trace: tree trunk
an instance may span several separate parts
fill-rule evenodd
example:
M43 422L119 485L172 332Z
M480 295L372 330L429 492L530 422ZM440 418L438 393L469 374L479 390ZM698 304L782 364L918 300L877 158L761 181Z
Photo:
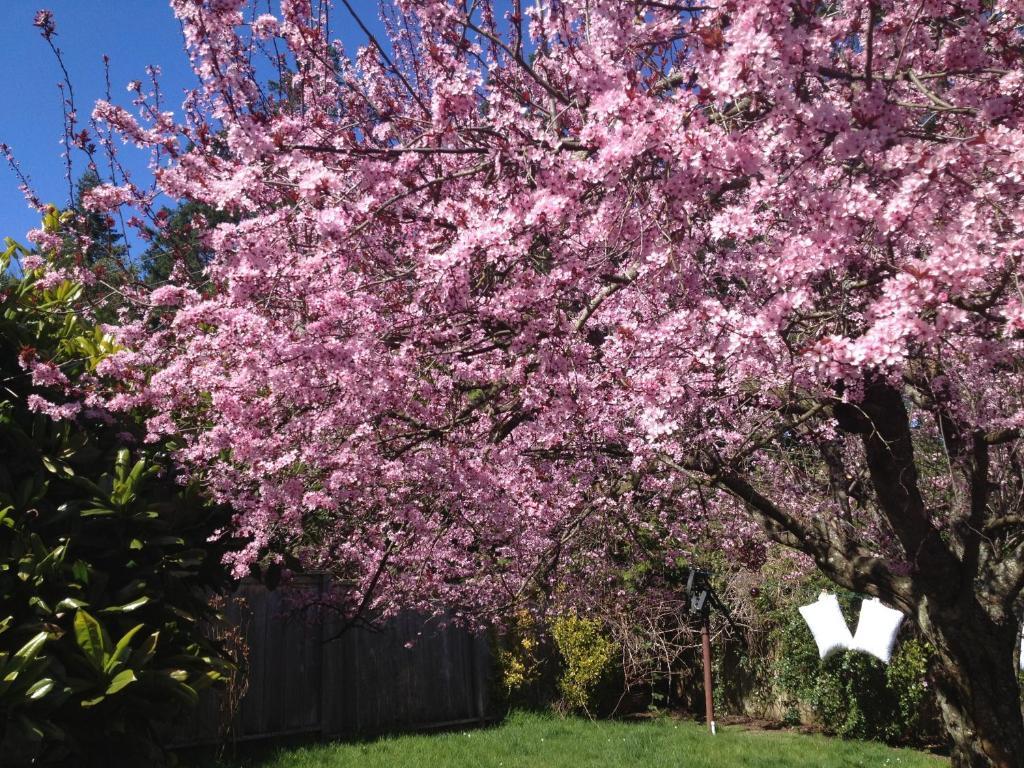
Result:
M1014 650L1017 646L1024 580L1024 550L1016 490L994 501L991 446L1006 443L1000 435L958 424L938 401L930 404L940 423L943 448L940 460L955 463L966 502L953 526L944 529L922 493L906 394L886 378L868 376L860 403L833 402L828 417L841 434L859 435L877 512L894 535L910 567L897 569L858 540L857 528L842 520L845 496L836 490L858 474L846 468L844 456L828 447L821 452L839 516L803 520L763 494L744 475L711 459L691 460L684 469L701 472L746 504L776 542L806 552L826 575L845 588L879 597L911 616L936 652L937 697L952 744L954 768L1024 768L1024 718Z
M917 620L924 635L934 648L937 656L937 693L944 721L953 743L953 768L1024 768L1024 724L1014 651L1018 629L1015 621L995 622L972 596L961 603L939 605L925 598L919 606Z

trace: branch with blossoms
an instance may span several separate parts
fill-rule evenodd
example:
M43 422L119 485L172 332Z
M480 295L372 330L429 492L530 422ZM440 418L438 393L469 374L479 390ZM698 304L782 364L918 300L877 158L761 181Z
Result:
M302 1L283 0L280 14L246 22L242 4L173 0L201 86L180 123L100 111L136 142L174 155L158 178L165 193L223 212L228 220L207 228L209 289L162 288L148 317L120 329L134 379L120 401L150 407L152 435L181 435L180 461L208 479L214 495L237 510L236 527L251 543L230 558L238 573L292 545L309 567L328 562L340 576L366 587L391 546L373 609L450 607L477 619L524 595L554 596L568 579L579 602L608 575L664 545L685 559L710 535L729 559L755 567L772 540L800 552L837 583L884 599L912 616L940 655L954 734L987 732L1024 750L1024 729L1012 707L1009 640L1020 630L1021 456L1024 299L1019 295L1024 106L1016 10L874 0L823 7L814 2L604 3L399 2L386 8L391 45L377 35L349 56L334 48ZM245 55L272 41L300 63L279 92L263 93ZM977 696L978 662L1003 692Z

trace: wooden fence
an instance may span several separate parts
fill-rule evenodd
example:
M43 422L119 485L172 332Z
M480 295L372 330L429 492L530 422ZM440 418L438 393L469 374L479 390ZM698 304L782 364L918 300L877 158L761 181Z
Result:
M486 638L410 615L401 616L378 631L360 628L350 629L334 640L339 628L333 621L311 622L296 612L285 589L271 591L256 583L243 583L225 612L230 623L239 629L248 648L248 686L229 724L225 722L225 694L205 691L195 716L172 739L176 746L210 744L225 739L244 740L302 734L336 737L396 730L423 729L482 722L489 716L488 685L491 657ZM306 576L296 580L291 589L315 594L324 590L323 577Z

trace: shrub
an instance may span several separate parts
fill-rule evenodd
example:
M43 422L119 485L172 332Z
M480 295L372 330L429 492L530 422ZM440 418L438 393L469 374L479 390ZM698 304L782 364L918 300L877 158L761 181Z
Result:
M559 681L559 687L565 704L571 708L590 712L596 703L595 694L599 686L613 671L618 648L614 642L603 633L601 623L597 620L569 614L555 619L551 625L551 633L559 653L564 661L564 668Z
M937 730L937 723L927 721L930 713L934 720L937 704L927 681L929 667L934 651L928 643L916 638L910 638L900 645L886 670L887 687L895 693L897 716L887 736L888 741L910 742L919 741L931 735L930 731Z
M195 703L198 690L221 679L227 667L216 647L204 638L203 622L213 618L208 595L223 579L218 550L206 540L225 521L223 512L206 504L193 486L181 487L159 446L131 449L134 423L79 405L99 363L115 343L79 313L80 284L47 278L39 267L14 276L8 268L22 248L9 241L0 265L5 276L0 286L0 484L0 742L4 765L36 764L121 765L161 764L166 759L160 747L160 730ZM31 375L39 361L50 375ZM48 228L60 226L54 214L49 215Z
M931 647L911 634L910 626L905 626L895 653L888 666L868 654L854 651L837 654L824 661L820 661L811 633L795 608L813 599L822 585L815 576L805 581L789 596L763 606L762 620L768 629L767 654L761 660L762 686L772 691L792 720L799 720L801 710L810 710L816 722L830 733L848 738L871 739L899 743L920 743L930 739L932 723L925 722L925 715L935 708L927 681ZM840 591L839 598L848 622L853 625L859 596Z
M537 622L528 611L518 611L513 621L496 643L496 660L503 697L511 700L515 695L537 680L541 672L542 659L539 654L542 643Z

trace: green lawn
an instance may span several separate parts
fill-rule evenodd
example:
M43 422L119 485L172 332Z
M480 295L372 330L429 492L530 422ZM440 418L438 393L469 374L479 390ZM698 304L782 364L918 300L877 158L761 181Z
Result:
M635 723L601 722L519 713L493 728L426 735L395 736L365 743L331 744L288 749L252 763L236 763L264 768L435 768L712 768L846 768L863 767L938 768L948 765L948 761L915 751L892 749L875 743L851 742L786 732L747 731L737 727L724 728L713 738L698 724L664 719Z

